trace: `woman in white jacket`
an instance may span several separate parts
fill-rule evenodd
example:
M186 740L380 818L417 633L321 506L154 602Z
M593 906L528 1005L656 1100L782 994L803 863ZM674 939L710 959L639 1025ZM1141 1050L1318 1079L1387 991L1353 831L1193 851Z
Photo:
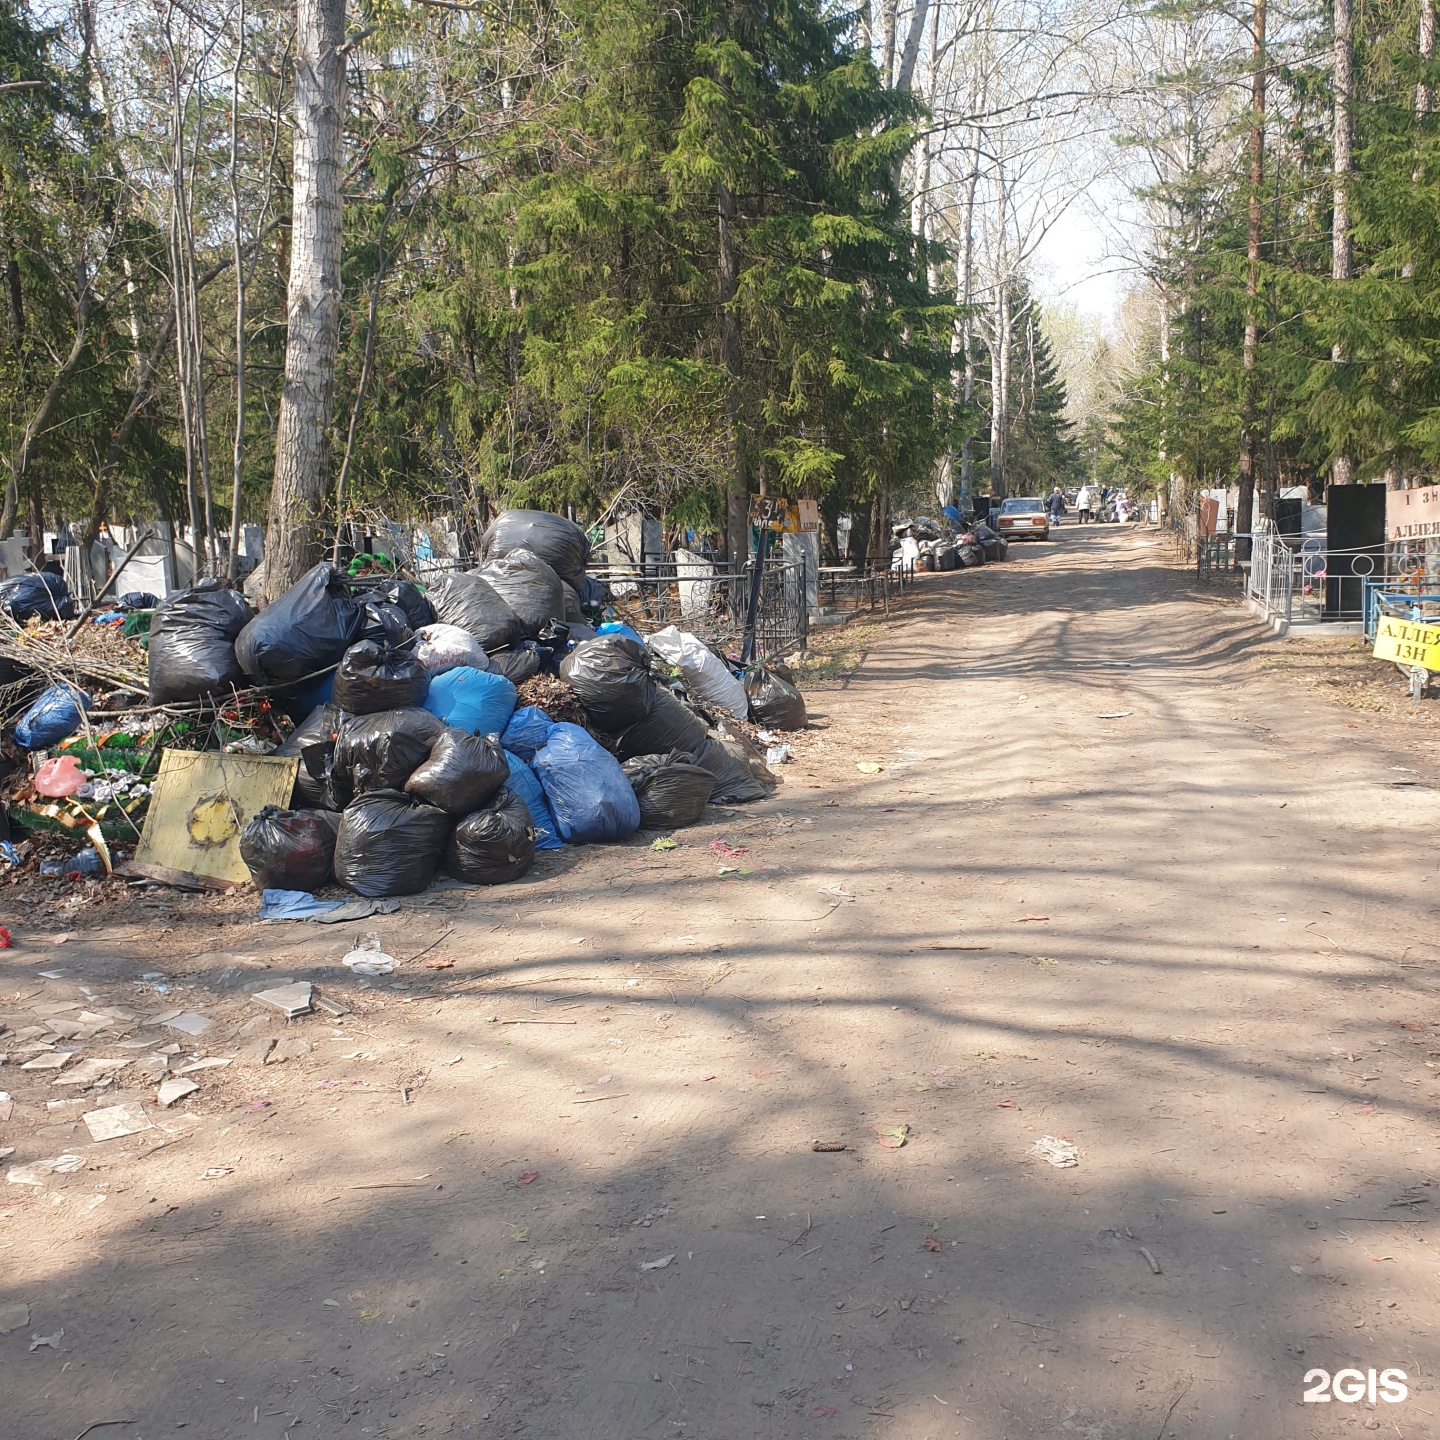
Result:
M1083 524L1094 519L1093 507L1094 497L1094 488L1088 485L1083 485L1077 494L1076 503L1078 523Z

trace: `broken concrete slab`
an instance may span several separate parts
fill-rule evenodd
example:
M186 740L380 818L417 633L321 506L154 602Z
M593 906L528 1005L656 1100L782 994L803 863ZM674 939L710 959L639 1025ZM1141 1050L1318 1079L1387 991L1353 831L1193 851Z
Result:
M165 1081L159 1086L156 1097L159 1104L167 1108L188 1095L196 1092L200 1088L196 1082L185 1079L173 1078Z
M309 982L296 982L257 992L253 995L254 999L278 1009L290 1019L311 1011L313 987Z
M14 1107L14 1102L12 1097L8 1092L0 1091L0 1123L7 1122L12 1118Z
M73 1057L74 1052L64 1051L49 1051L41 1054L23 1064L20 1068L24 1070L57 1071L63 1069Z
M196 1071L226 1067L232 1063L231 1058L207 1057L193 1060L177 1065L173 1072L178 1076L186 1075Z
M0 1335L26 1327L30 1322L30 1306L26 1303L16 1303L0 1307Z
M263 1065L277 1042L271 1037L262 1037L250 1041L241 1046L235 1058L241 1065L252 1066Z
M111 1077L121 1069L132 1063L129 1058L109 1057L94 1057L83 1060L51 1083L60 1086L87 1088Z
M93 1140L99 1142L119 1138L149 1130L152 1126L139 1101L123 1103L85 1114L82 1118Z
M215 1024L213 1020L192 1012L183 1012L163 1022L166 1027L177 1030L192 1036L201 1035Z

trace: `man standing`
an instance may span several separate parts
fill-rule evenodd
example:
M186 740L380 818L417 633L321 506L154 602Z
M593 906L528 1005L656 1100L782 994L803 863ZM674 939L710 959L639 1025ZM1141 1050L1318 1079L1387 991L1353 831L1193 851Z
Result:
M1062 517L1066 511L1066 507L1062 491L1057 484L1048 498L1047 507L1052 525L1059 526Z
M1082 525L1093 519L1094 488L1086 483L1080 489L1077 495L1077 510L1078 522Z

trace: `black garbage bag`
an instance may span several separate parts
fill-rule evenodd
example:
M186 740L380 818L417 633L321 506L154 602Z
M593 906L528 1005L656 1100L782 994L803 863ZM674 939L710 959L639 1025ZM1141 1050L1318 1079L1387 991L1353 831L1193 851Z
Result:
M610 603L610 592L608 583L587 575L578 589L581 606L590 609L602 609Z
M589 555L589 541L581 527L562 516L528 509L512 509L501 512L486 530L481 540L480 553L482 564L488 564L520 549L528 550L540 558L563 579L580 591L584 581L584 568Z
M413 631L436 622L437 617L432 605L418 585L409 580L396 580L379 591L378 599L397 607L405 614L408 624Z
M768 778L768 783L759 776L747 750L735 737L713 730L695 753L695 762L715 776L715 786L710 799L716 804L734 804L766 799L776 786L776 779L760 761L760 768Z
M332 808L345 808L355 796L378 790L400 791L416 769L427 760L444 723L424 709L408 708L378 712L346 720L337 735L329 779Z
M444 863L447 873L459 880L484 885L505 883L520 878L532 868L535 857L535 831L530 813L524 802L506 787L500 791L493 806L473 812L456 825L447 844Z
M240 853L258 889L273 888L314 892L330 882L336 841L341 818L338 814L316 809L289 810L267 805L247 824L240 838Z
M510 777L509 764L497 739L493 736L474 735L448 726L437 737L426 760L411 775L404 785L405 793L456 816L467 815L487 805Z
M526 625L528 636L535 637L548 622L565 619L564 584L553 568L537 555L525 548L516 548L484 565L478 574L485 579Z
M331 767L337 733L347 718L337 705L326 703L314 708L273 753L278 756L297 756L300 760L291 805L326 810L334 808L327 778Z
M126 592L116 600L115 608L123 611L130 612L147 609L155 609L159 603L159 598L149 592Z
M370 599L365 604L365 620L361 639L391 646L401 646L412 638L413 630L404 611L399 606L380 600Z
M43 620L69 619L74 617L75 609L65 578L51 571L42 571L38 573L22 575L0 582L0 607L9 613L11 618L21 623L37 617Z
M648 671L648 653L643 644L626 636L608 635L578 644L561 663L560 676L570 684L591 722L597 729L614 734L648 717L653 710L658 690ZM648 754L678 747L667 745L662 747L650 746Z
M333 865L336 881L363 896L378 897L416 893L428 887L438 868L454 822L448 814L397 791L382 789L358 796L341 815Z
M562 580L564 603L564 611L563 620L567 622L576 621L582 621L584 617L579 594L575 588L568 582Z
M749 703L749 719L768 728L793 731L805 728L808 720L804 699L793 681L793 673L780 662L756 665L747 675L745 682Z
M694 754L705 742L707 727L705 722L668 690L657 686L652 713L645 718L628 727L615 737L614 752L622 762L638 756L664 754L677 750Z
M505 647L525 637L525 624L486 580L475 574L450 573L431 588L427 595L439 622L457 626L469 632L488 651Z
M327 562L320 562L244 627L235 643L236 655L246 673L260 682L290 682L337 664L346 650L360 638L365 622L364 608L350 594L336 570Z
M961 568L972 568L982 566L985 562L985 555L983 547L976 541L961 542L957 549L957 559Z
M336 672L333 691L334 702L349 715L366 715L381 711L421 706L429 689L429 674L415 656L366 639L350 647L345 653Z
M533 641L525 641L520 644L490 654L489 661L491 670L504 676L517 687L546 668L552 652L539 646Z
M235 655L235 641L255 614L241 594L212 577L171 595L153 612L148 641L148 688L151 705L187 701L250 683Z
M716 784L715 776L695 763L692 755L682 751L674 751L666 755L654 754L638 756L624 762L622 767L634 790L640 806L642 828L678 828L693 824L701 817Z

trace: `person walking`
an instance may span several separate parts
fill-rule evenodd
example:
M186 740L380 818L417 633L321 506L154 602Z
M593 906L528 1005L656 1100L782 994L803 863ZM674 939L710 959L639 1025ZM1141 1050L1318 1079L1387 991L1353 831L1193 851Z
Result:
M1048 498L1047 506L1051 524L1059 527L1062 516L1067 512L1063 493L1057 484Z
M1094 519L1095 488L1087 484L1081 487L1078 493L1076 502L1078 523L1082 525Z

